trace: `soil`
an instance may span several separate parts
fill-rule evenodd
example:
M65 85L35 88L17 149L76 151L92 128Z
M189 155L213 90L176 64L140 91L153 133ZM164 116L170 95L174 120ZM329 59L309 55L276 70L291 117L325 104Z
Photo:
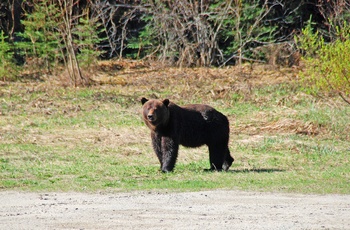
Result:
M0 191L0 229L350 229L350 195L310 195L250 192L218 190L216 191L209 191L178 193L154 192L102 193L34 193L11 191Z

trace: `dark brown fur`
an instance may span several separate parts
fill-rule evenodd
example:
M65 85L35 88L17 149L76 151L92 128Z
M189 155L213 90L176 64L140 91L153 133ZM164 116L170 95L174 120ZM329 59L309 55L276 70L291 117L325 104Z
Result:
M186 147L198 147L203 145L207 145L209 149L210 167L211 170L228 170L234 160L231 156L228 148L229 134L229 123L227 117L208 105L198 104L182 106L181 107L171 102L167 99L163 100L149 100L143 97L141 101L143 105L143 119L146 125L150 128L153 148L160 162L162 172L172 171L175 165L178 153L178 149L180 144Z

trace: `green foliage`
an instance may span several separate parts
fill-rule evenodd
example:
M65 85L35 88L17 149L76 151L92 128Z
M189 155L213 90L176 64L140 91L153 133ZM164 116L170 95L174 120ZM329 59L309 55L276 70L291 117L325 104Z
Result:
M276 26L271 25L264 23L266 19L265 17L268 12L267 6L261 7L259 0L243 0L238 3L240 4L233 5L234 9L230 17L227 17L224 21L224 26L220 34L221 43L226 40L230 45L225 48L223 46L224 53L227 55L236 54L240 52L244 53L248 58L251 54L251 47L255 47L253 43L261 43L270 42L274 41L274 33L276 30Z
M317 31L313 32L312 27L311 18L308 24L302 31L302 35L295 38L301 50L305 51L305 58L304 58L306 69L303 73L301 73L303 85L308 92L312 94L339 94L346 100L345 98L350 95L350 26L345 22L341 28L336 27L337 35L337 40L327 44Z
M152 26L149 24L147 24L140 33L138 37L135 37L131 38L127 46L130 49L135 51L130 52L127 56L133 58L140 58L145 56L152 50L152 46L155 45L157 41L155 40L152 41L150 38L155 33L152 29ZM146 16L143 20L148 21Z
M98 34L104 31L98 29L100 25L97 21L92 19L88 17L88 14L85 15L87 16L79 18L79 23L75 27L73 31L74 43L78 51L77 57L82 67L88 67L95 62L96 62L102 51L97 50L96 47L97 44L105 38L99 38Z
M6 41L8 37L4 35L4 31L0 31L0 61L1 59L0 66L0 79L5 81L7 80L11 80L15 78L18 72L18 69L15 63L14 64L12 48L8 42Z
M29 63L35 67L45 67L49 71L52 64L53 64L62 58L60 50L60 35L57 29L59 26L60 16L60 12L58 8L55 4L51 4L49 0L45 0L32 3L34 7L33 12L25 14L25 19L21 21L25 28L24 33L17 33L20 37L24 38L24 41L17 43L17 47L20 48L25 56L26 60L34 60L33 63Z
M322 36L321 37L318 31L314 32L313 28L314 24L312 21L312 18L310 18L306 26L302 31L302 36L296 37L295 38L296 41L300 49L306 52L304 56L307 58L312 58L316 56L319 49L324 46L324 40Z
M74 73L73 66L81 66L85 68L89 67L92 63L96 61L101 52L95 49L97 45L103 38L97 37L102 31L98 29L99 23L89 17L88 11L76 12L73 9L75 1L68 1L59 2L50 0L38 1L33 1L33 11L29 13L26 12L24 19L22 23L25 29L23 33L17 33L24 40L16 44L24 56L29 67L41 72L43 67L48 71L60 63L64 63L69 73ZM74 74L70 78L77 78ZM76 79L71 79L75 82Z

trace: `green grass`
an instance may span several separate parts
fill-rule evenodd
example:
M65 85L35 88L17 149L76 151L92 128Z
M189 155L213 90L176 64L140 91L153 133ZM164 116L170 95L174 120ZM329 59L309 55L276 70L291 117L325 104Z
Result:
M141 121L140 110L141 106L137 99L140 95L149 93L129 88L125 89L117 88L58 89L38 90L30 92L14 83L13 87L5 86L1 87L0 116L0 190L50 191L115 191L148 190L195 191L209 189L230 189L328 194L333 193L350 194L350 145L350 108L338 102L330 103L319 101L309 96L295 93L295 89L285 84L274 86L256 87L248 98L238 92L226 95L229 98L206 99L229 117L231 124L231 135L230 148L235 160L229 172L207 172L203 170L209 168L208 153L205 147L194 149L180 148L179 158L174 172L166 174L159 172L159 163L151 147L149 131ZM198 101L198 95L184 97L184 102ZM309 135L297 132L298 129L312 129ZM170 89L164 88L156 94L165 95Z

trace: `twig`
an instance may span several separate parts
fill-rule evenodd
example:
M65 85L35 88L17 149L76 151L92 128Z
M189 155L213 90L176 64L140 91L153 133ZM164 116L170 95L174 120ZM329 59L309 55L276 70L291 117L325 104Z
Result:
M339 96L348 104L350 105L350 100L347 99L342 93L343 92L338 92Z

